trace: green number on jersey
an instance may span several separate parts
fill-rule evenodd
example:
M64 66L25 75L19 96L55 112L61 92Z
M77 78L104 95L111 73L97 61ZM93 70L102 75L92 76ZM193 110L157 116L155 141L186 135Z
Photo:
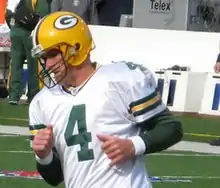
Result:
M126 62L126 65L130 68L128 69L135 70L137 68L138 68L143 72L145 72L147 69L143 66L139 64L136 64L132 62Z
M81 149L82 150L78 151L78 161L83 161L90 160L94 159L93 150L88 148L88 143L92 141L92 137L90 132L87 132L86 118L85 115L85 105L79 105L77 106L73 106L73 107L70 113L69 119L65 132L65 140L67 145L69 146L73 146L79 144ZM73 131L75 127L76 125L78 128L78 134L74 135L73 136Z

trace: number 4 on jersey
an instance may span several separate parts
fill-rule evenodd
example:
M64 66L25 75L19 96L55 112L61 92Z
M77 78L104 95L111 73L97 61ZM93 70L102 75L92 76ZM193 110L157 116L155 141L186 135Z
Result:
M139 64L136 64L132 62L126 62L126 65L130 68L128 69L135 70L137 68L138 68L143 72L145 72L147 69L143 66Z
M94 158L93 150L88 147L89 142L93 141L92 140L92 137L90 132L87 132L86 118L85 111L85 105L79 105L77 106L73 106L72 110L71 110L67 126L65 132L65 139L67 146L71 146L78 145L79 143L81 150L77 152L78 156L78 161L83 161L95 159ZM78 134L74 135L73 136L73 131L75 127L76 125L78 128Z

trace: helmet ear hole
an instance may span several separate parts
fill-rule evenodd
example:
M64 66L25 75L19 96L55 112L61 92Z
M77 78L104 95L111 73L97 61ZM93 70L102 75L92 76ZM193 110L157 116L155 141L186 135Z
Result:
M80 49L81 46L80 43L77 43L73 46L69 46L68 52L70 52L67 54L72 55L76 55Z
M81 46L80 43L76 43L74 47L76 52L80 50Z
M68 50L68 56L76 55L76 51L74 47L71 46L71 48L69 45Z

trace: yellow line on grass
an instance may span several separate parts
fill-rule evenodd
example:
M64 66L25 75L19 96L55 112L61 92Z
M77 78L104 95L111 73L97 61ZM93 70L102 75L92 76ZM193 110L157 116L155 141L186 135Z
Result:
M28 122L28 119L24 118L8 117L6 118L4 117L0 117L0 120L9 120L13 121L11 120L16 121L23 121Z
M196 137L203 137L216 138L220 138L220 135L205 134L197 133L184 133L184 135L186 135ZM9 117L5 118L7 117L1 117L0 115L0 120L16 121L18 121L28 122L28 119L27 118L23 118Z
M197 137L203 137L216 138L220 138L220 136L216 135L207 134L193 133L183 133L186 135Z

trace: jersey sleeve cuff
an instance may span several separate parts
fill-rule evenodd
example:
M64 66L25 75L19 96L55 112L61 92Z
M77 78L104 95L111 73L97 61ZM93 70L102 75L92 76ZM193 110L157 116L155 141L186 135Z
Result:
M135 154L136 156L144 154L146 149L146 146L144 142L140 136L135 136L128 138L133 142L135 150Z
M47 157L42 159L40 158L36 155L35 156L37 162L42 165L48 165L52 162L53 158L53 154L52 149L51 151Z

